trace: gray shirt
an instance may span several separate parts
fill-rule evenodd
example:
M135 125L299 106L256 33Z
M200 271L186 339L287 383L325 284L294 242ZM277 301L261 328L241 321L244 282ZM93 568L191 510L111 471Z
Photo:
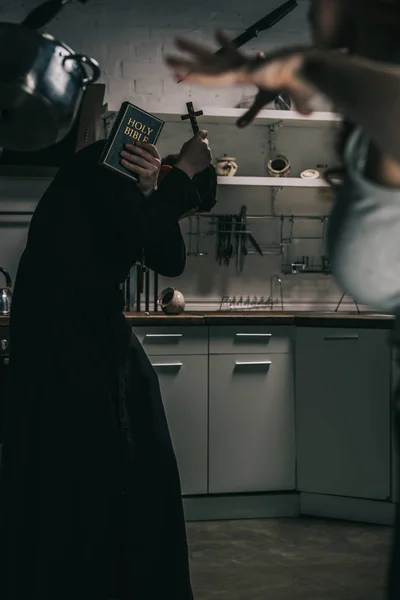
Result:
M331 215L328 233L328 251L331 260L333 272L337 281L344 291L357 301L381 312L400 313L400 190L386 188L367 180L364 174L366 165L369 141L360 129L357 129L349 139L345 152L345 165L347 172L343 185L339 188L335 205Z

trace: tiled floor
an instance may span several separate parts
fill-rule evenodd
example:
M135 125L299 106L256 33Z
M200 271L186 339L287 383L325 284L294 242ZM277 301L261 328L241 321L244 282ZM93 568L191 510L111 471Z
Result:
M192 563L192 574L196 600L383 600L386 574L392 529L385 527L304 518L300 519L283 519L198 523L188 523L188 531Z

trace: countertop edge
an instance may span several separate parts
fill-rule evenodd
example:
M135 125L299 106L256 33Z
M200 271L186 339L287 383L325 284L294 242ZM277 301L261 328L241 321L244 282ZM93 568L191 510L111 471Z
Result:
M196 312L179 315L166 315L162 313L124 313L128 322L138 327L145 326L173 326L178 327L182 326L243 325L277 325L310 326L336 326L349 327L392 328L396 317L389 315L368 313L362 314L320 313L316 312L300 313L282 313L276 312L269 314L246 313ZM0 316L0 326L9 326L9 316ZM31 317L40 320L40 314Z

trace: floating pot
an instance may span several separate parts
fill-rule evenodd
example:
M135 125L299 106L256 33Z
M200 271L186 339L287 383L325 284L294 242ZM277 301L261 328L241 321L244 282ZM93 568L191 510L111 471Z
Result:
M289 176L291 166L289 160L283 155L278 155L266 163L268 172L271 177L285 177Z
M183 312L185 308L185 300L183 294L178 290L172 287L168 287L161 292L159 296L159 302L161 309L165 314L169 314L174 315L179 314Z

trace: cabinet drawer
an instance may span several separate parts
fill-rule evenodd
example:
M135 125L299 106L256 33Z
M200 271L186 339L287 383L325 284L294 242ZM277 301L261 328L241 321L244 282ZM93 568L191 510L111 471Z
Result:
M227 354L248 353L253 354L257 353L282 354L292 352L293 327L267 326L243 326L239 327L221 326L221 327L210 327L210 354Z
M389 339L388 332L384 330L359 329L341 328L298 328L296 337L298 342L305 340L308 348L324 345L325 346L331 344L334 346L336 342L339 348L341 342L347 342L357 344L383 344L387 347L387 351L389 356Z
M208 327L180 327L162 326L160 327L141 327L131 328L138 338L146 352L150 356L155 356L169 354L189 354L196 355L208 353Z

